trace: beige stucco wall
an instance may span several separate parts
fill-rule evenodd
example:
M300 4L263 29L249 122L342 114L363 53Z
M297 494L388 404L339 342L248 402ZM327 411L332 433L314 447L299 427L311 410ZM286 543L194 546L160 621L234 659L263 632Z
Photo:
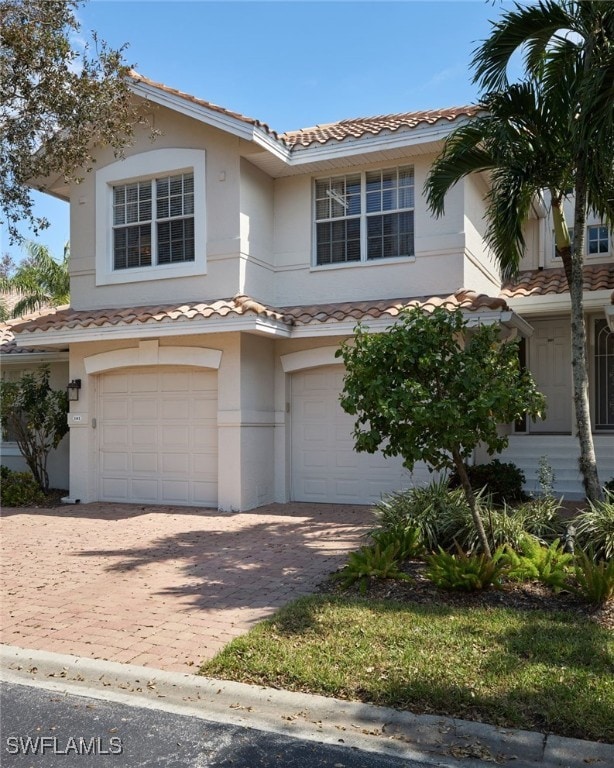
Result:
M240 196L240 215L241 251L240 282L237 290L266 303L274 302L273 243L274 198L273 194L274 182L270 177L248 161L242 158L240 164L241 177Z
M144 280L123 285L96 285L95 245L96 241L96 170L86 175L82 183L71 189L71 288L72 304L76 309L143 305L219 298L234 295L239 289L240 220L239 215L240 184L239 139L163 108L155 110L155 127L162 133L152 142L144 131L138 133L135 145L124 150L127 158L146 152L177 148L206 150L206 224L207 274L160 280L148 280L144 269ZM102 169L116 160L110 151L99 156L95 170Z
M275 183L274 251L276 270L276 305L285 305L400 297L453 292L463 286L463 199L462 184L451 190L446 201L446 215L436 220L427 210L422 190L430 162L430 157L408 155L398 160L359 166L352 170L364 170L412 163L415 171L415 260L404 259L398 261L313 267L312 202L312 186L315 175L278 179Z
M65 489L69 488L69 439L67 434L63 438L58 447L50 452L48 462L48 470L51 488ZM18 471L29 471L15 444L11 443L1 443L0 448L0 462L10 469ZM2 374L7 376L12 380L18 379L21 374L27 371L36 371L40 364L25 364L24 359L16 361L10 360L2 360ZM68 382L68 362L49 363L50 371L50 386L54 389L65 389Z
M486 200L487 188L486 181L480 176L466 178L463 182L464 203L464 232L465 236L464 287L490 295L497 295L501 284L499 270L491 250L487 247L484 239L488 224L486 217Z

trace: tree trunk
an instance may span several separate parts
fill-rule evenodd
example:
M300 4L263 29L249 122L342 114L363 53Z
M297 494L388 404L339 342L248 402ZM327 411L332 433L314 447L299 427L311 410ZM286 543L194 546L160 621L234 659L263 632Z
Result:
M580 451L579 465L587 498L591 501L602 499L603 495L599 480L592 431L589 397L588 367L586 352L586 331L583 306L583 262L584 234L586 219L586 182L584 164L580 163L576 174L574 229L574 244L559 249L568 282L571 304L571 329L573 398ZM553 204L553 217L564 221L560 197Z
M460 479L465 496L471 512L472 516L484 554L490 559L492 556L482 520L477 507L475 496L472 489L463 459L457 451L453 449L452 454L455 467Z

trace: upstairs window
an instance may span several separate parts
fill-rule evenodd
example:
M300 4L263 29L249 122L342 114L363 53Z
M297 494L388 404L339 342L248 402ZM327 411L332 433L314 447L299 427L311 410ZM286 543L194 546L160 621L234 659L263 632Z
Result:
M414 171L412 165L393 168L319 179L315 183L315 219L316 265L337 264L414 256Z
M587 251L588 255L601 255L609 253L609 234L607 226L601 225L592 225L587 227Z
M113 186L113 269L117 270L193 261L195 257L194 214L194 174L183 173L175 175Z

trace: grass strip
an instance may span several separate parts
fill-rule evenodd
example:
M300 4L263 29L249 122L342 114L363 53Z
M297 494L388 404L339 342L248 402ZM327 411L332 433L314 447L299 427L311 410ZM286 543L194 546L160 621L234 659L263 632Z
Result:
M441 605L419 605L323 595L299 599L227 646L215 658L202 666L200 674L388 706L413 712L446 715L503 726L550 732L569 737L614 742L614 639L611 632L572 613L495 608L458 608Z

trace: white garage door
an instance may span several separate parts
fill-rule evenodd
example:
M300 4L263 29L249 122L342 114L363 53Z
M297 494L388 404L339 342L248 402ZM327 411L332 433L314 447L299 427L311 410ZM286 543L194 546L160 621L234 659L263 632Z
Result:
M154 368L128 369L100 376L99 400L100 499L113 501L184 504L217 506L217 373L202 369L175 369L160 367Z
M297 501L346 503L369 503L379 500L383 494L400 490L414 485L428 483L432 478L425 465L416 466L412 475L405 469L400 458L384 458L382 454L355 453L352 436L354 418L343 411L339 403L344 371L343 366L329 366L294 374L292 378L292 417L291 430L292 452L292 498Z

